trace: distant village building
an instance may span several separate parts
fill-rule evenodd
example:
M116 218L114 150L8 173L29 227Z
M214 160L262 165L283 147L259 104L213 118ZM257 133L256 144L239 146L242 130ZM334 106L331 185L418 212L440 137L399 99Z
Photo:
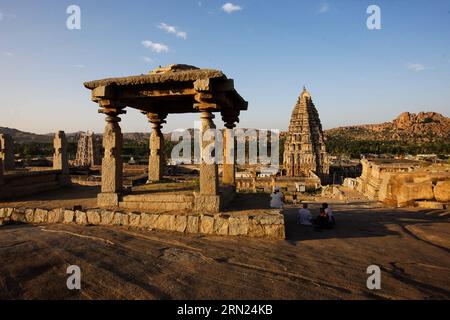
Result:
M78 142L76 158L74 162L74 166L88 167L100 164L100 146L95 137L94 133L89 131L86 133L82 133L80 137Z
M329 175L329 160L325 145L324 137L320 120L319 115L312 100L310 93L304 87L302 92L292 113L289 128L284 147L283 164L285 175L293 177L306 177L310 176L310 171L321 177Z

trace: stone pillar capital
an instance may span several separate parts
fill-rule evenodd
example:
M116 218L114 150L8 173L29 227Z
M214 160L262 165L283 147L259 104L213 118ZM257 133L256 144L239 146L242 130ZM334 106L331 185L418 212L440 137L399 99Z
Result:
M107 123L117 123L121 121L120 117L118 116L122 114L126 114L126 110L123 110L126 106L120 103L115 102L110 100L100 100L99 103L100 108L98 112L106 115L106 119L105 119Z
M167 116L167 114L165 113L153 113L150 112L146 113L148 120L151 124L152 125L152 129L161 129L163 124L167 123L165 120Z

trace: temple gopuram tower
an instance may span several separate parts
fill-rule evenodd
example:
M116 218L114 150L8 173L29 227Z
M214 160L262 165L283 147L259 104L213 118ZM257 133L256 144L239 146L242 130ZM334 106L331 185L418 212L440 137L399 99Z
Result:
M76 156L75 163L74 161L75 166L86 167L90 167L95 165L99 165L101 163L100 159L100 147L96 140L93 132L89 132L85 133L81 133L78 143Z
M304 87L302 92L292 113L289 128L284 147L283 161L283 165L287 176L299 177L301 176L305 177L309 176L311 171L320 177L323 177L329 174L329 162L319 115L312 100L310 93Z

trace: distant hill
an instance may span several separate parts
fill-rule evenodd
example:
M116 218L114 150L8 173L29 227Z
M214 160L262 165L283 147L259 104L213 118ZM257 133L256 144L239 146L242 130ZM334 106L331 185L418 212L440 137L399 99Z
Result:
M13 139L15 143L25 143L30 142L47 143L52 142L53 138L51 135L44 135L27 132L21 131L16 129L4 127L0 127L0 134L9 134Z
M379 124L374 124L340 127L324 131L327 138L334 138L339 137L345 139L364 141L399 141L413 143L426 143L442 141L446 142L450 141L450 118L435 112L421 112L417 114L413 113L405 112L392 121Z

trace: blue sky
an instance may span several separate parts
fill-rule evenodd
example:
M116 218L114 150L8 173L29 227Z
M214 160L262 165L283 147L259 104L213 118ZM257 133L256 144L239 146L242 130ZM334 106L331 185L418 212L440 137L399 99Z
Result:
M401 112L435 111L450 115L450 0L415 1L399 0L382 1L348 0L309 1L293 0L234 0L223 9L227 1L210 0L122 1L93 0L49 1L0 0L0 125L41 133L62 129L68 132L91 129L97 132L103 131L104 121L82 83L89 80L146 73L160 65L183 63L222 70L235 81L236 88L249 103L249 110L241 115L240 127L287 129L291 112L303 85L307 86L318 109L324 128L346 125L381 122L391 120ZM124 131L150 131L149 125L141 114L130 109L121 124ZM81 30L66 29L67 7L73 3L81 8ZM381 30L368 30L366 9L373 3L381 8ZM169 116L165 130L193 126L194 115ZM221 119L217 116L216 125L222 127Z

